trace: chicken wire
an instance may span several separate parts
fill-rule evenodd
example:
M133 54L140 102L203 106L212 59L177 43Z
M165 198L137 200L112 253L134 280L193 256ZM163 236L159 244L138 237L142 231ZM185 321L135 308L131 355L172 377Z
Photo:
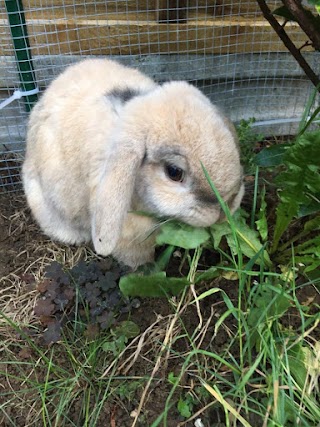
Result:
M55 77L68 65L85 57L109 57L138 68L159 82L170 80L187 80L198 87L234 121L254 117L262 130L268 133L290 133L293 123L298 120L313 89L300 68L284 47L262 16L255 0L223 0L219 2L195 0L183 1L138 0L132 1L110 0L106 1L42 0L8 0L0 3L0 95L0 102L7 100L16 90L35 87L41 93ZM25 136L28 107L25 97L13 101L0 110L0 188L9 191L20 187L19 173L25 145ZM20 25L8 25L13 12L21 22L26 21L23 48L15 44L18 37L14 29ZM298 32L295 24L287 24L288 30L297 45L305 44L305 36ZM313 68L319 68L317 54L308 51L305 55ZM268 2L272 11L278 6L278 2ZM28 51L26 56L19 60L19 51ZM19 64L24 69L29 67L29 71L19 71ZM21 10L12 12L15 6L20 6ZM22 82L26 76L33 81ZM31 95L31 103L38 96Z

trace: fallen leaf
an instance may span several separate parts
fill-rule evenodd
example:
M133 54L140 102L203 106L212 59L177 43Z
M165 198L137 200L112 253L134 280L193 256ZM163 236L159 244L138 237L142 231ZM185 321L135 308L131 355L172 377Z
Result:
M36 304L34 310L34 312L36 316L40 316L44 315L45 316L49 316L53 314L55 310L55 307L51 300L47 299L39 299Z
M19 357L22 359L30 359L30 358L32 354L31 349L28 347L23 347L18 354L18 358Z
M55 343L61 340L61 326L59 322L54 322L50 324L49 324L47 329L44 331L43 336L44 340L47 345L54 343Z
M46 279L42 280L42 281L38 283L37 288L38 291L43 294L48 290L48 286L50 282L50 280L49 279Z

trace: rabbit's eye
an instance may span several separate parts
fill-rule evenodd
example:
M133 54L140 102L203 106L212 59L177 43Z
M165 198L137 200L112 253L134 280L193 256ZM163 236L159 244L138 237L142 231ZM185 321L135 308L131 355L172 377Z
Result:
M167 175L172 181L181 182L183 181L184 177L184 173L183 169L171 164L166 164L165 166L165 170Z

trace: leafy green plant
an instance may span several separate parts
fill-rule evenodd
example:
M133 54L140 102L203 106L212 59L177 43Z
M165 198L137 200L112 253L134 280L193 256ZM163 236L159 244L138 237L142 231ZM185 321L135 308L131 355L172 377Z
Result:
M161 230L157 238L157 244L161 245L165 244L170 245L159 257L156 262L139 268L137 272L126 275L120 279L119 286L122 293L126 296L155 297L179 295L186 287L190 285L190 280L186 277L167 277L167 273L163 271L167 265L175 247L178 247L186 250L186 256L190 249L196 249L206 242L210 237L209 231L203 228L196 228L174 221L168 221L162 225Z
M241 163L243 164L245 172L249 174L254 173L255 169L254 157L254 150L255 146L258 141L262 141L265 137L260 133L256 133L253 129L252 125L256 122L255 118L251 118L247 120L242 119L236 128L239 140L240 145L241 159Z
M122 292L125 296L148 297L170 296L179 294L184 288L190 284L187 278L183 278L167 277L166 272L164 271L146 275L142 273L138 274L134 273L125 276L120 279L119 285Z
M320 131L315 133L307 134L301 136L286 150L283 160L285 170L281 172L275 180L280 189L279 195L280 201L277 208L276 215L276 223L273 238L272 253L277 249L280 239L294 217L301 217L307 214L316 213L320 211Z
M296 258L296 262L307 264L306 271L310 271L318 267L317 255L320 249L318 239L312 234L319 230L320 206L320 131L302 134L292 143L281 148L281 154L278 153L276 163L281 159L282 168L275 180L278 190L278 203L276 209L276 219L273 232L270 253L277 253L278 260L282 262L290 260L292 253L292 244ZM257 164L276 167L273 161L276 150L271 153L267 150L257 157ZM285 240L284 235L293 223L299 219L305 221L301 223L302 230L294 236ZM302 239L299 245L293 244Z
M64 326L69 323L75 323L78 329L83 328L86 336L93 336L101 330L108 330L113 324L116 318L121 312L130 310L134 305L134 301L130 301L122 296L117 285L121 272L119 266L110 260L104 262L94 261L90 263L81 262L77 264L70 270L64 268L59 262L54 262L46 268L45 277L37 286L41 297L37 300L34 311L44 327L43 338L46 343L50 345L61 340Z
M266 242L268 238L268 227L267 212L266 193L266 188L267 187L263 186L260 195L260 206L256 216L257 216L257 218L255 222L257 229L263 242Z
M116 357L125 349L127 342L128 344L129 339L134 338L139 335L140 329L138 325L130 320L127 320L122 322L115 327L110 329L111 335L112 338L104 342L102 346L103 351L108 353L112 353Z
M262 344L261 341L263 338L264 334L263 330L271 328L276 325L278 321L286 312L292 304L290 295L285 290L283 283L274 284L273 286L271 278L266 278L265 283L260 283L258 288L253 294L254 298L250 300L247 321L251 331L248 342L251 346L255 346L257 351L259 351ZM256 328L258 324L260 328Z
M250 259L254 259L254 263L260 263L261 259L267 266L271 266L271 262L268 254L261 242L257 231L251 228L246 222L246 212L239 210L233 215L233 224L236 234L238 237L237 244L234 239L232 227L228 221L218 224L214 224L211 228L212 235L214 243L214 248L218 249L222 237L225 237L233 254L237 254L239 251L239 245L243 254Z
M174 385L178 383L179 377L174 374L173 372L169 372L168 376L168 380L170 384Z
M197 266L201 253L201 247L211 250L220 251L219 247L223 237L227 242L231 252L230 256L238 256L242 254L250 260L250 264L261 264L271 267L272 263L264 245L261 243L258 232L250 227L246 222L247 215L243 210L239 210L232 218L231 223L229 220L223 223L215 224L211 227L207 229L199 228L195 228L182 224L176 223L170 224L169 222L163 225L157 241L163 244L170 244L186 250L185 256L189 261L190 272L197 270ZM152 268L148 267L137 272L129 274L121 278L119 285L122 292L125 296L156 297L178 295L192 283L197 283L202 280L209 280L221 274L220 265L213 266L200 274L196 274L191 277L167 277L166 271L159 271L157 262ZM200 249L190 258L188 250L195 249L201 244Z
M159 234L156 239L158 245L167 244L179 247L185 249L194 249L204 243L209 239L210 235L209 231L204 228L196 228L186 224L181 223L174 221L170 221L162 226Z
M118 396L123 400L125 399L130 401L131 400L135 398L137 391L141 388L142 384L141 380L136 380L128 378L126 381L119 381L119 383L115 388L114 393Z
M192 414L193 408L195 404L195 400L193 396L189 393L183 396L181 395L178 402L177 407L178 410L181 416L185 418L189 418Z
M273 174L277 174L273 184L276 185L278 198L275 211L275 224L267 224L266 217L267 206L264 199L264 192L261 193L261 202L256 223L258 230L263 232L261 236L263 240L269 235L270 243L269 252L276 262L284 264L293 262L301 267L305 273L316 270L320 264L318 259L319 249L319 240L317 236L320 218L320 130L308 131L311 124L315 125L319 117L320 107L315 108L317 87L309 98L300 124L297 137L288 143L272 146L261 151L255 158L255 163L261 168L265 167L272 168ZM300 230L293 233L298 228Z

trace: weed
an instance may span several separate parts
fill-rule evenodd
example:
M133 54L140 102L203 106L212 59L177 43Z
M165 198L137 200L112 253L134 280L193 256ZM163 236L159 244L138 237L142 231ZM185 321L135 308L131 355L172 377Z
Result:
M115 327L110 329L111 335L110 339L103 343L102 348L105 352L110 352L116 357L124 350L130 338L133 338L139 335L140 331L139 326L135 323L131 321L127 320L122 322Z
M278 203L275 211L276 216L270 248L270 254L274 254L277 261L282 264L290 261L293 249L295 256L295 263L305 267L306 273L314 270L319 267L319 239L317 235L320 225L320 131L299 136L292 144L286 146L284 150L277 157L277 164L281 158L281 169L275 181L278 188ZM260 216L258 225L261 226L261 214L266 218L266 205L262 201L260 209ZM293 226L297 229L297 222L300 222L300 231L293 236L290 230ZM257 159L259 164L262 159L264 165L266 156L262 151L263 156ZM272 164L273 152L266 166ZM266 232L266 223L264 218L263 228ZM286 235L291 236L286 239Z
M192 414L195 403L195 401L194 397L190 394L186 394L183 398L181 395L177 405L177 407L179 414L184 418L190 418Z
M246 174L250 174L254 173L255 169L254 157L254 150L257 142L261 141L265 138L262 134L254 132L252 125L255 123L255 118L250 118L252 119L246 120L242 119L236 129L238 136L240 145L241 155L241 162L244 168Z

